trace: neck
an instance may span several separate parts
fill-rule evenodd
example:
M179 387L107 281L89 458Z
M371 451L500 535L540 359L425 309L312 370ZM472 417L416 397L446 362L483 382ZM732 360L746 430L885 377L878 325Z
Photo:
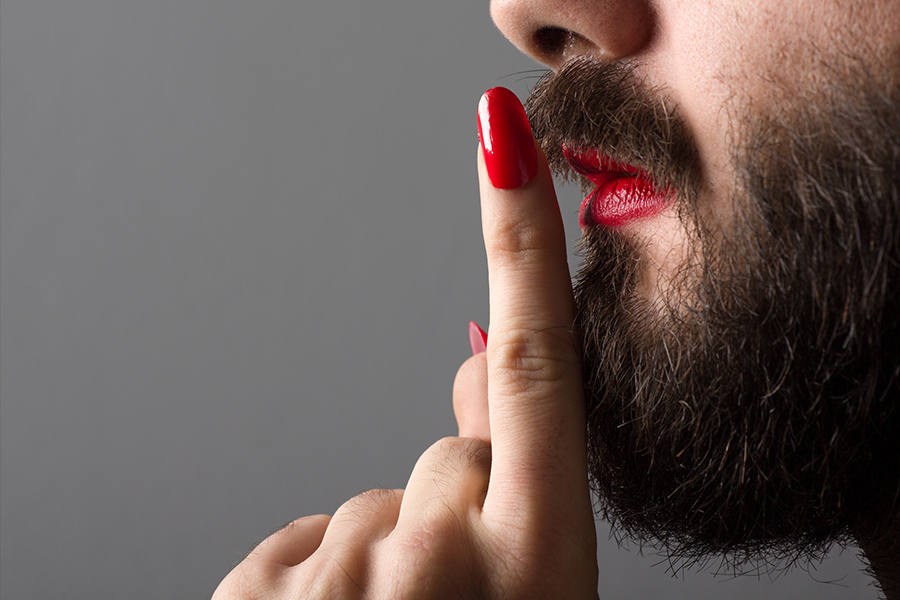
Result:
M886 600L900 600L900 519L895 519L894 525L875 532L872 536L861 536L858 542L883 593Z

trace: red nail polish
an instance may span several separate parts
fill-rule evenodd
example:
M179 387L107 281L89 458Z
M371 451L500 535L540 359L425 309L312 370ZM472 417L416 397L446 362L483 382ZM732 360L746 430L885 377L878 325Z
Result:
M478 131L489 177L494 187L502 189L513 189L530 182L537 174L538 160L530 125L523 107L514 93L504 87L496 87L485 92L478 105Z
M476 355L486 351L487 335L474 321L469 323L469 333L470 343L473 355Z

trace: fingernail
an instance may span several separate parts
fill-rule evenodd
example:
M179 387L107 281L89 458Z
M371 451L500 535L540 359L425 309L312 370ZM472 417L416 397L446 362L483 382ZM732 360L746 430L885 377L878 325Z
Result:
M476 355L486 351L487 335L474 321L469 323L469 333L470 343L473 355Z
M538 160L530 125L523 107L514 93L504 87L496 87L485 92L478 105L478 130L487 170L490 179L495 188L510 189L519 187L531 181L537 173Z

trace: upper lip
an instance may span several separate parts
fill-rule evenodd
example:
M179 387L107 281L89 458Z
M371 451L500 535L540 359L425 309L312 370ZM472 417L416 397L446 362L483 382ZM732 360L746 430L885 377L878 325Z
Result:
M624 177L647 176L642 170L631 165L619 163L607 156L600 154L594 150L577 150L567 145L563 145L562 149L563 155L574 171L578 173L596 185L601 186L610 181Z

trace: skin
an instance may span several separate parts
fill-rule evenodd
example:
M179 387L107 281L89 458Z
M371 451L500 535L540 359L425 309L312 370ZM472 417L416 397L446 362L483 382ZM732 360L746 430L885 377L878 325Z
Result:
M374 490L349 500L331 517L320 515L300 519L268 538L226 577L213 596L215 600L238 598L550 598L596 598L598 572L594 523L587 479L581 371L571 330L575 305L567 267L565 236L550 172L542 153L538 174L530 183L509 191L491 186L479 151L478 166L491 295L491 330L486 352L472 357L461 367L454 386L454 407L459 425L459 437L441 439L419 458L405 490Z
M816 86L819 59L836 60L844 53L870 47L878 55L896 57L900 47L900 2L893 0L872 0L850 3L837 0L781 2L777 0L562 0L492 0L491 14L498 27L520 50L555 70L576 57L636 65L635 75L652 87L663 89L678 109L700 154L700 204L723 223L731 216L735 171L729 153L741 124L732 122L733 114L748 105L761 111L782 99L774 94L772 79L788 82L788 86ZM685 235L672 209L652 218L627 225L621 233L637 238L648 260L640 289L644 296L656 298L685 252ZM563 47L549 51L539 45L539 29L552 26L574 34ZM824 56L811 52L817 47Z
M541 153L537 178L515 190L500 190L491 186L479 151L478 168L491 294L490 335L486 353L474 356L459 368L453 395L460 436L438 441L419 458L405 490L375 490L351 499L331 516L317 515L298 520L268 538L225 578L213 596L214 600L237 598L597 598L598 571L594 525L586 472L584 400L579 360L571 330L575 313L563 229L550 172ZM831 52L862 39L879 54L896 53L900 32L900 1L890 0L853 3L834 1L659 0L651 4L642 0L492 0L491 14L498 26L515 45L553 69L580 55L606 61L638 61L638 74L667 91L680 108L701 155L701 205L723 221L730 215L734 170L727 157L737 129L729 119L732 109L752 105L761 109L779 100L771 91L771 77L815 86L810 47ZM678 262L684 238L677 219L667 212L627 225L622 234L640 237L647 259L639 291L651 299L664 288L672 265ZM860 540L889 598L898 598L896 536L875 540ZM567 43L549 48L536 33L548 26L575 33Z

